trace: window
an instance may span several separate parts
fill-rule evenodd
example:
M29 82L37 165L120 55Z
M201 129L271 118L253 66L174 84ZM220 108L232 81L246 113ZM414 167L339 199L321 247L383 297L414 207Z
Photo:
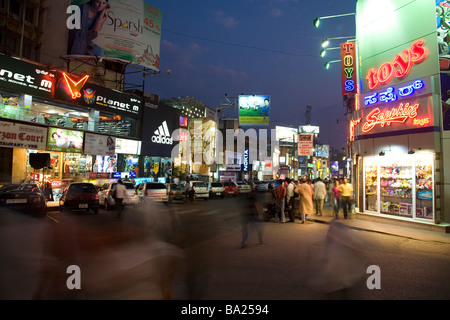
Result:
M21 10L21 3L19 1L15 0L10 0L9 7L9 11L14 14L18 16L20 16Z

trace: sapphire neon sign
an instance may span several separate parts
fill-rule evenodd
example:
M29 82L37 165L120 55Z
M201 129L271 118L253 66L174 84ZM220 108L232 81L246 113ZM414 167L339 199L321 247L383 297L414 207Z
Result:
M368 71L366 78L368 86L370 90L375 90L378 86L388 84L394 77L401 79L409 74L414 64L418 64L424 61L430 52L424 47L425 40L421 39L413 43L411 47L404 50L401 54L397 54L392 61L383 63L378 69L372 68Z

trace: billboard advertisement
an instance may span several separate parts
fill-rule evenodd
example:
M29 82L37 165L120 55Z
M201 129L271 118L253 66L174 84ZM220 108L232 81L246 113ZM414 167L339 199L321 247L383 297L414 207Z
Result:
M320 133L319 126L316 126L306 125L304 126L299 126L299 130L298 133L301 134L318 134Z
M297 136L298 134L297 129L288 127L277 126L275 127L276 133L276 140L281 142L280 143L286 142L289 143L297 142Z
M246 126L269 125L271 101L269 96L265 95L241 95L238 97L239 113L239 124L242 126Z
M85 135L84 150L84 154L93 155L113 156L115 153L116 138L111 136L100 135L96 134L86 133Z
M75 13L71 19L73 24L70 29L67 50L67 55L80 56L93 56L111 58L133 63L158 71L159 66L162 11L154 7L146 0L129 0L125 1L115 0L103 1L81 0L72 0L71 5L79 7L79 16Z
M51 151L73 153L82 153L83 149L83 144L84 132L50 127L48 130L48 139L47 150Z

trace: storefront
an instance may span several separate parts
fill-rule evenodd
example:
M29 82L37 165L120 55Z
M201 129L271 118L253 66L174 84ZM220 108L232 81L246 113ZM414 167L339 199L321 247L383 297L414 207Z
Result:
M389 30L385 28L389 14L375 11L370 1L359 0L357 6L356 40L359 56L359 85L354 108L349 119L349 141L351 149L352 171L352 182L354 186L358 213L380 217L429 224L439 224L447 220L444 213L444 201L442 201L442 186L445 179L443 166L445 162L442 147L442 117L440 83L440 69L436 25L435 6L433 1L412 2L404 6L400 5L400 1L389 1L389 7L396 15L396 19L389 20L390 25ZM414 28L409 28L410 24L414 24Z
M53 187L53 199L57 199L62 189L71 182L89 180L99 177L103 178L118 170L119 155L116 151L117 137L125 137L134 144L139 144L138 149L127 154L139 157L140 149L140 130L142 118L142 98L96 85L87 81L89 76L79 77L41 65L27 62L0 54L0 110L2 133L9 139L3 139L0 146L14 149L5 163L9 163L3 168L2 183L18 183L28 180L38 182L43 186ZM42 165L33 166L30 160L36 158L35 154L41 154L46 162ZM129 170L124 164L120 169ZM127 141L122 145L131 145Z

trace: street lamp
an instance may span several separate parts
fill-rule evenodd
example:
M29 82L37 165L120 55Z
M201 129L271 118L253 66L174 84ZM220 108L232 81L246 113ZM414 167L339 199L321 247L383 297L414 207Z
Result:
M325 56L326 52L326 51L331 50L340 49L340 47L335 47L331 48L326 48L321 50L320 52L320 56L323 57Z
M355 37L353 36L346 36L344 37L337 37L327 38L322 41L322 47L324 48L328 46L329 44L329 40L336 39L350 39ZM353 41L351 40L346 40L349 41Z
M329 61L326 63L324 65L327 70L329 69L331 63L334 63L342 61L340 60L332 60L334 61Z
M315 28L318 28L320 23L320 20L339 17L354 15L356 14L354 13L347 13L349 14L344 14L336 15L321 17L317 17L313 20L313 24Z

